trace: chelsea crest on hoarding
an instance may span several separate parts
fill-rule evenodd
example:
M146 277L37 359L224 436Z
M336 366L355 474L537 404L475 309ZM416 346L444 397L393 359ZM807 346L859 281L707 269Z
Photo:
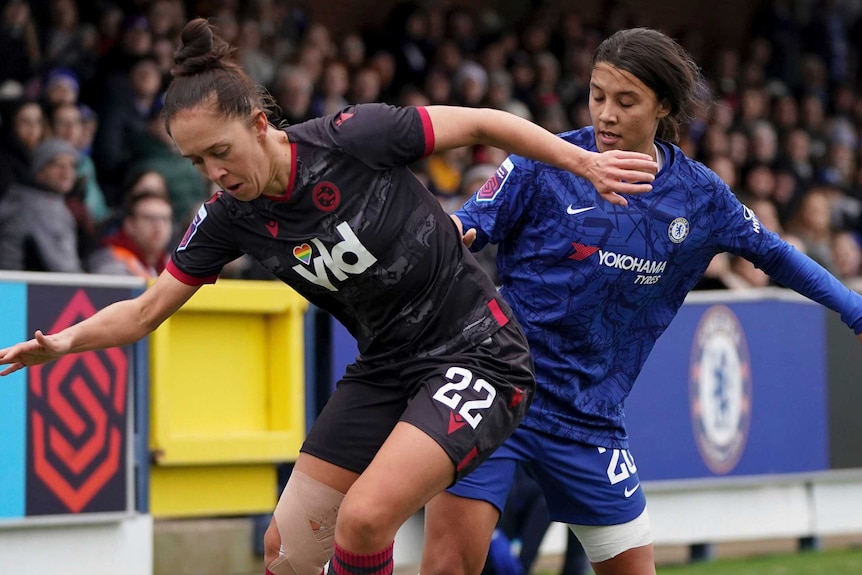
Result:
M720 305L711 307L705 312L697 326L692 346L690 372L690 403L692 427L699 452L706 466L716 474L726 474L733 470L742 456L747 440L751 418L752 402L751 370L747 342L739 320L730 308Z

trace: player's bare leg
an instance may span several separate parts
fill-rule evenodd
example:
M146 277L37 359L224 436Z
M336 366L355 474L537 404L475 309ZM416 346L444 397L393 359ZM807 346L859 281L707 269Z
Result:
M653 544L647 545L630 549L608 560L597 563L592 563L592 567L596 575L656 575Z
M494 529L500 514L494 506L484 501L460 497L444 491L436 496L425 506L425 542L420 571L421 575L479 575L484 567Z
M453 462L438 443L419 429L407 423L399 422L367 469L354 483L343 502L336 532L336 540L338 544L358 553L371 552L391 542L400 526L412 515L421 509L429 500L452 482L455 470Z

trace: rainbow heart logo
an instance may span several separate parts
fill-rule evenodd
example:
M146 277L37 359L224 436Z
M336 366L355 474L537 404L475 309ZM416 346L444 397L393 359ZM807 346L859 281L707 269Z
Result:
M311 247L308 243L304 243L300 245L293 248L293 253L294 257L307 266L310 262L312 253Z

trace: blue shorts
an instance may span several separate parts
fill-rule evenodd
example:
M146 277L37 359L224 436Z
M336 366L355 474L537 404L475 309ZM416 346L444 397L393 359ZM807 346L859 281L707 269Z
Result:
M644 511L646 503L634 460L628 450L596 447L544 434L534 430L519 427L510 438L476 469L453 485L448 492L463 497L487 501L502 512L515 477L516 466L520 464L538 483L545 497L551 520L571 524L600 526L621 524L635 519Z

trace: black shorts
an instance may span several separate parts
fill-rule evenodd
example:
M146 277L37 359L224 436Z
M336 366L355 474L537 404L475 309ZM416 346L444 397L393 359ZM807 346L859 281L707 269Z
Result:
M535 389L532 360L526 340L517 322L511 321L481 344L449 355L408 359L384 365L372 365L360 360L349 367L308 434L301 451L357 473L365 470L398 421L410 423L424 432L440 444L455 464L456 480L473 470L516 429L532 400Z

